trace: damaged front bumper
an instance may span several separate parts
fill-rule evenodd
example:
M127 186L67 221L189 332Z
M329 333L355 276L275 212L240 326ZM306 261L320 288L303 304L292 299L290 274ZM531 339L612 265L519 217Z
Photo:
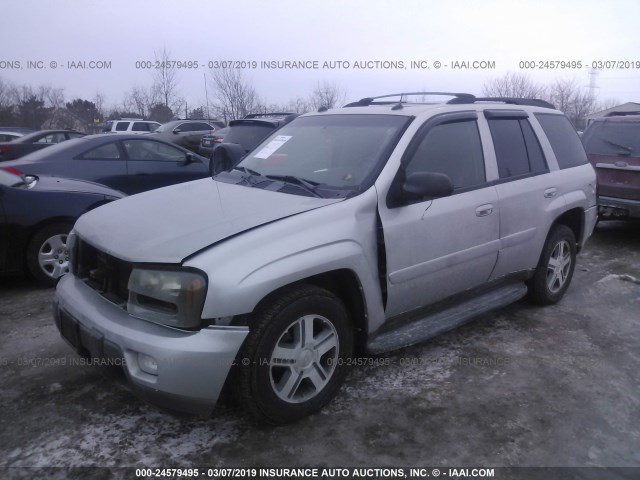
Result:
M146 400L167 408L203 415L211 414L239 349L248 333L248 327L207 327L197 331L187 331L159 325L132 317L126 311L102 297L83 282L72 275L66 275L58 282L54 303L54 316L57 326L63 337L79 354L122 366L133 389Z

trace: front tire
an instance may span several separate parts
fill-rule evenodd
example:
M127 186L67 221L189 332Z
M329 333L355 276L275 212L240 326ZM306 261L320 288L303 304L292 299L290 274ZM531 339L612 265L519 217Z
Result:
M34 279L40 283L49 286L54 286L58 278L69 271L69 255L67 245L67 237L73 226L67 223L58 223L44 227L33 236L27 248L26 259L27 267L29 272Z
M336 395L346 376L348 359L353 355L353 334L347 311L342 302L330 292L318 287L305 285L286 290L255 313L249 334L238 356L236 369L232 379L236 397L246 410L259 421L272 424L283 424L296 421L319 410Z
M534 275L528 283L528 295L532 301L541 305L548 305L556 303L563 297L571 282L576 262L576 241L572 230L564 225L558 224L553 227L548 236L538 265Z

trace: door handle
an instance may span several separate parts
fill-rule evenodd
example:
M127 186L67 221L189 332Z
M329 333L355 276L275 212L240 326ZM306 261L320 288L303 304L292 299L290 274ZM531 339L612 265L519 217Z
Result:
M481 217L490 215L493 211L494 207L492 204L486 204L480 206L476 208L476 216Z
M549 188L544 191L544 197L546 198L550 198L554 197L557 193L557 188L553 187L551 188Z

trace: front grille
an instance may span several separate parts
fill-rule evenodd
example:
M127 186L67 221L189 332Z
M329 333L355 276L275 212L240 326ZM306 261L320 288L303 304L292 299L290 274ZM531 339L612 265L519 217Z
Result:
M75 257L76 265L74 269L75 275L107 299L125 309L129 293L128 286L129 278L133 267L131 263L123 261L105 253L78 238Z

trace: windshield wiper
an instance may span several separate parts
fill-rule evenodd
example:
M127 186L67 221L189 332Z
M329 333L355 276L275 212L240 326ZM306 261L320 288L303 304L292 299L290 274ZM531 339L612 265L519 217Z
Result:
M275 180L279 180L287 183L296 185L300 187L304 190L316 197L324 198L316 191L316 187L320 184L318 182L314 182L303 178L291 175L266 175L265 177L269 179Z
M625 150L629 155L632 151L633 153L633 148L622 144L617 143L613 141L607 139L603 139L604 142L608 144Z
M237 170L243 172L245 175L241 177L241 179L251 186L253 186L257 183L249 179L254 176L261 177L263 175L256 171L243 166L236 166L231 170Z

